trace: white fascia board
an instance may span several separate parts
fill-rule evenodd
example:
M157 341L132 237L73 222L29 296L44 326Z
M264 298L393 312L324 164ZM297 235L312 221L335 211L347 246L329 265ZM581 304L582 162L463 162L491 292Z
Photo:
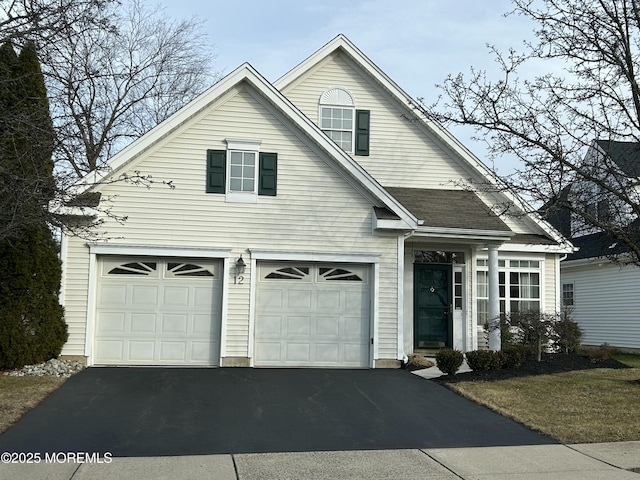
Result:
M378 219L374 213L373 218L373 229L376 230L402 230L400 231L414 230L416 226L411 226L405 221L401 219L394 220L388 219Z
M55 215L66 216L80 217L93 218L97 218L101 212L95 208L91 207L86 207L54 206L55 207L49 206L49 212Z
M508 243L500 246L499 250L515 251L520 252L545 253L558 254L566 254L571 253L575 250L573 248L569 248L563 245L530 244Z
M573 260L565 260L561 261L561 269L568 268L586 266L593 265L591 266L618 265L621 267L629 265L634 265L634 262L630 254L621 254L616 261L614 261L606 256L592 257ZM629 261L624 262L625 257Z
M513 232L466 229L451 228L429 227L419 227L409 236L414 237L421 237L438 238L450 240L454 239L462 241L471 241L475 243L484 243L488 242L495 243L502 243L508 241L514 234Z
M120 255L166 257L214 258L229 258L232 247L218 247L214 248L203 246L196 246L192 247L188 246L173 246L128 244L87 243L91 254L106 255Z
M585 258L574 260L564 260L560 262L561 270L567 268L579 267L592 265L596 263L600 263L604 261L609 262L606 258L600 257Z
M269 249L259 249L249 248L252 260L294 261L323 262L356 263L380 263L381 253L340 252L306 251L277 250Z
M275 88L282 89L294 81L336 49L342 48L359 64L365 68L374 79L402 104L421 120L425 127L442 140L446 145L490 184L498 187L501 192L521 210L538 226L560 244L564 244L566 239L551 225L530 209L527 203L517 193L507 189L503 181L498 177L467 148L444 127L423 113L417 106L417 102L400 87L355 46L346 36L340 34L284 75L274 83Z

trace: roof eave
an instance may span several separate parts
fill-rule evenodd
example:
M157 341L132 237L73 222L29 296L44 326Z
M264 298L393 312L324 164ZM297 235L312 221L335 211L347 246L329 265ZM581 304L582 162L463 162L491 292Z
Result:
M476 243L503 243L509 240L515 233L511 231L485 230L466 229L439 227L418 226L410 236L427 238L454 239L467 242Z

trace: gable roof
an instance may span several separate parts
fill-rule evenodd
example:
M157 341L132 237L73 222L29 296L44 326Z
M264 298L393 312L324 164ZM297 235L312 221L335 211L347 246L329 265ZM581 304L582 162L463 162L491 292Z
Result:
M119 152L106 162L105 167L99 171L91 172L76 184L77 192L80 193L94 187L99 191L100 187L99 182L127 168L132 168L136 161L142 158L143 153L160 142L199 113L213 105L221 97L235 86L245 82L250 85L283 115L293 122L309 140L321 148L339 166L342 173L354 180L374 198L400 218L408 229L417 224L417 220L409 210L394 198L365 170L324 133L316 124L312 122L248 63L244 63L215 84L191 102Z
M640 177L640 143L636 142L628 142L608 140L597 140L596 144L602 152L609 156L618 166L624 173L630 177Z
M351 59L368 73L371 77L375 81L397 101L408 109L415 117L421 121L424 127L438 138L459 158L489 184L495 186L497 190L515 205L524 212L528 212L527 217L559 245L563 251L572 251L572 247L569 241L548 222L528 206L527 202L516 193L510 190L506 186L489 168L439 123L428 116L418 103L401 88L364 54L343 34L339 34L333 39L272 84L281 91L295 81L333 52L339 50L347 54Z

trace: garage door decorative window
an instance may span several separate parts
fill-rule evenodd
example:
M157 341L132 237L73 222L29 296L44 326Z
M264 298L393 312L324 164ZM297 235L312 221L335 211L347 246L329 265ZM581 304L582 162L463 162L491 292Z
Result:
M288 280L302 280L309 276L309 267L296 266L298 267L286 267L278 269L269 273L265 277L265 279Z
M343 281L351 281L362 282L362 278L353 272L345 269L339 268L319 267L319 274L320 278L329 281L334 281L338 280Z
M337 267L320 267L316 269L317 281L340 281L363 282L362 276L351 270ZM264 279L275 280L303 280L307 281L311 280L310 275L310 267L306 266L290 266L269 271L264 277Z
M167 267L167 271L171 274L176 277L214 277L213 273L204 267L199 265L188 263L168 262Z
M151 274L156 271L157 265L155 262L132 262L128 263L122 264L117 267L111 269L108 273L110 275L140 275L147 276Z

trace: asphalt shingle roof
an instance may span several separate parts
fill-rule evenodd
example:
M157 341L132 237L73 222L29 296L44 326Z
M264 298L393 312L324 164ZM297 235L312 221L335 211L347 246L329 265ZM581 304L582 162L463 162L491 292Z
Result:
M636 142L625 142L606 140L597 140L597 145L610 156L613 161L618 165L623 172L631 177L640 177L640 143Z
M424 221L424 227L471 229L476 230L502 231L509 232L509 228L474 192L462 190L425 189L396 187L384 187L387 191L408 209L417 218Z
M567 261L580 259L604 257L621 254L628 250L623 243L615 239L607 232L599 232L591 234L572 238L571 241L575 247L579 248L579 250L570 254L567 258Z

